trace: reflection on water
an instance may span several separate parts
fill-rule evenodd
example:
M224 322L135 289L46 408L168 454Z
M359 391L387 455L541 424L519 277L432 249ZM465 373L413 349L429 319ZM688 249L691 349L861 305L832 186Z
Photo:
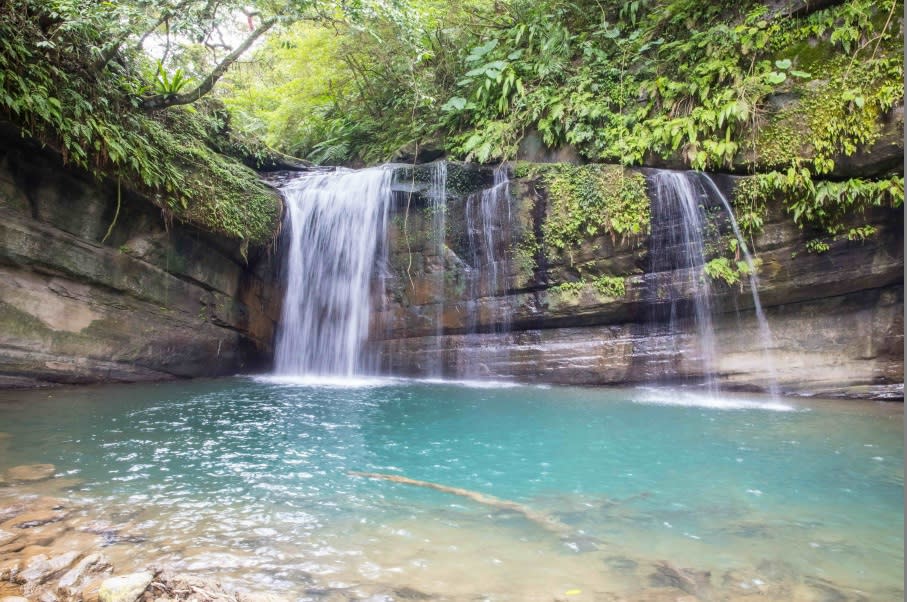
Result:
M123 571L162 563L217 576L240 588L288 590L307 598L334 588L358 595L404 588L454 599L549 600L570 594L571 599L645 598L667 588L731 598L755 592L774 600L810 599L830 590L851 597L858 589L874 599L900 599L903 587L903 406L812 401L775 403L755 396L727 396L718 403L670 389L615 390L502 386L482 388L459 383L376 380L345 387L338 384L239 380L2 393L0 409L0 468L45 461L57 466L56 480L0 489L0 505L25 491L66 486L65 495L85 504L80 521L105 521L121 534L105 551ZM476 493L473 499L419 486L351 476L350 470L397 475ZM492 496L567 526L563 532L544 528L523 513L484 501Z

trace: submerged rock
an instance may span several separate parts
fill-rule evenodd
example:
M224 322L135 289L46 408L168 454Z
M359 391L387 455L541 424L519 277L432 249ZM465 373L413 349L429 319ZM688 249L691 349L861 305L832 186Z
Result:
M0 524L28 510L29 506L22 502L0 507Z
M147 571L127 575L109 578L103 581L98 591L98 594L100 602L133 602L141 596L152 582L153 574Z
M409 600L428 600L434 597L433 596L410 587L404 587L393 590L394 595L396 599Z
M649 576L652 585L663 587L674 587L695 596L699 596L710 587L711 572L705 571L697 571L692 569L675 567L671 562L661 561L656 566L656 572Z
M28 562L24 570L16 575L15 581L25 586L26 593L33 592L39 587L65 571L82 555L80 551L71 551L50 558L42 554L32 557Z
M22 513L3 523L1 527L8 528L27 529L61 521L65 519L69 513L64 510L40 510Z
M33 464L29 465L22 465L11 468L6 471L5 477L11 481L21 481L28 482L44 480L52 477L56 470L54 464Z
M111 565L107 559L103 555L96 553L92 553L82 559L79 563L64 574L58 581L58 587L62 590L72 594L75 593L76 587L79 583L86 581L88 577L98 573L109 569Z

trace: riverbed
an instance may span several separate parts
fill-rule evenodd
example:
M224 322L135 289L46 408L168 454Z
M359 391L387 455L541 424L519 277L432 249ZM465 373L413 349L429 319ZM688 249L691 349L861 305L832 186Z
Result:
M108 525L97 544L120 574L158 565L210 577L240 591L269 591L300 600L420 597L456 600L674 600L684 596L719 599L813 600L840 594L845 599L897 600L903 597L903 404L873 402L773 399L753 394L705 394L680 388L598 389L526 386L509 383L371 379L332 381L238 377L223 380L144 385L68 388L0 393L0 473L18 465L53 464L53 478L25 483L10 477L0 489L0 507L40 494L60 497L72 504L72 530Z

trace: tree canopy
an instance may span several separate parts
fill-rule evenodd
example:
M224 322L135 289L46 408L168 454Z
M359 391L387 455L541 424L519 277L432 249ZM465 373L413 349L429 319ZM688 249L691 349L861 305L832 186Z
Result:
M431 144L449 157L484 162L513 159L526 136L539 137L549 148L572 148L581 160L633 165L666 163L760 175L759 185L750 186L754 200L784 189L788 195L812 199L796 215L822 218L817 199L828 194L842 207L868 202L898 202L896 172L869 174L877 180L847 187L818 186L813 180L834 175L839 160L879 141L884 123L903 103L903 2L899 0L723 0L705 3L694 0L312 0L117 0L3 0L0 4L0 114L24 132L60 150L65 159L98 174L128 181L173 214L247 240L264 240L272 228L274 211L246 211L248 205L269 206L257 180L236 161L258 168L284 153L327 164L365 164L390 160Z

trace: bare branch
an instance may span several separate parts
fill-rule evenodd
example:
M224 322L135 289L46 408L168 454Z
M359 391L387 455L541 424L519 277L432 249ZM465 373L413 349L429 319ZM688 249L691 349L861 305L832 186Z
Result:
M102 54L94 66L94 71L99 74L110 63L133 32L130 29L130 27L126 27L121 34L108 45L107 45ZM172 7L165 7L161 12L159 17L155 22L140 38L135 49L140 49L146 38L168 20L172 15L181 10L195 0L183 0Z
M153 110L176 105L190 104L198 100L212 89L215 84L226 72L229 68L245 51L249 49L258 38L269 30L277 21L277 17L271 17L263 22L244 42L222 60L206 78L194 89L186 94L158 95L145 99L141 106L146 109Z

